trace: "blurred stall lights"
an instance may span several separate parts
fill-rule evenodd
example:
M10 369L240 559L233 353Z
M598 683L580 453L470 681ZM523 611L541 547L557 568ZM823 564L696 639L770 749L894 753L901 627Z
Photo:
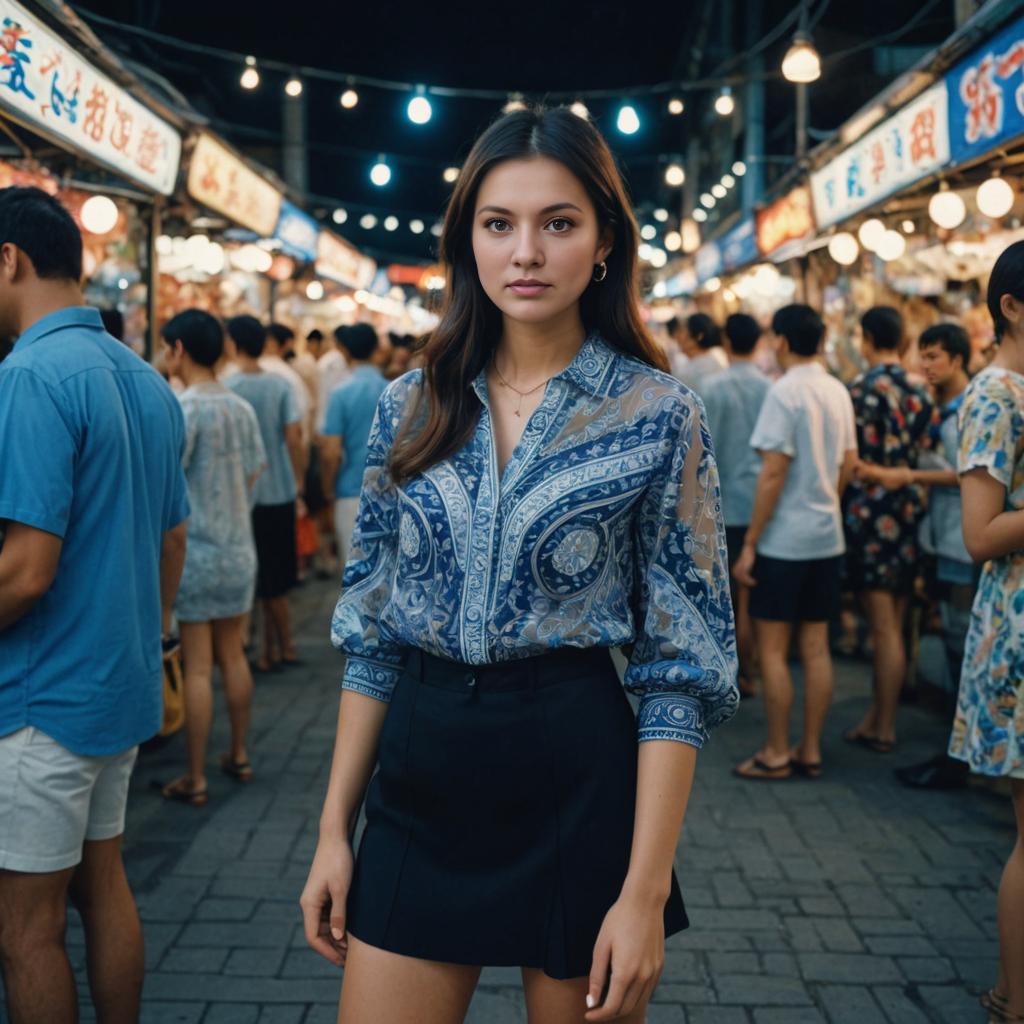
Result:
M507 114L527 109L527 106L521 93L512 93L503 108L503 113Z
M440 275L433 275L427 278L426 283L428 290L437 291L444 289L446 282L444 276Z
M653 249L649 243L643 242L638 247L638 256L640 260L645 262L649 261Z
M419 219L414 219L410 221L409 226L410 231L415 234L420 234L426 229L423 221Z
M357 91L352 88L348 88L340 95L340 105L345 109L352 109L359 103L359 96Z
M366 230L371 230L377 226L377 219L375 215L371 213L367 213L362 216L359 223L362 228Z
M435 237L440 238L443 232L443 224L440 222L435 222L431 227L431 234Z
M335 302L341 312L347 313L351 313L355 311L358 305L350 295L343 295L336 298Z
M709 209L715 208L717 201L712 194L705 192L700 197L700 201L702 205Z
M306 297L312 301L320 301L324 295L324 288L322 283L316 279L307 284L305 291Z
M715 276L708 279L704 284L705 290L709 292L717 292L721 287L721 281L719 277Z
M423 86L419 86L416 94L409 102L407 108L407 116L412 123L419 125L424 125L432 119L432 105L427 97Z
M460 170L458 167L450 166L443 171L443 179L445 182L450 184L455 182L458 178Z
M790 82L801 84L812 83L820 78L821 70L821 64L820 57L810 37L806 32L800 31L795 34L793 41L782 62L782 74Z
M392 175L391 170L382 155L371 169L370 176L372 183L378 187L384 187L391 181Z
M698 208L693 211L692 217L694 221L701 223L707 221L707 212L702 209Z
M292 76L286 83L284 88L286 95L290 98L298 98L303 93L303 84L300 78Z
M1002 178L996 175L983 182L978 188L976 194L977 207L984 216L994 219L1002 218L1012 209L1014 202L1014 193L1012 187Z
M950 230L960 225L966 216L966 207L962 198L956 192L950 191L944 182L941 190L931 197L928 206L928 213L933 222L942 228Z
M652 225L647 224L642 227L640 233L642 238L647 241L652 241L657 235L657 229Z
M669 100L668 105L668 110L671 115L676 116L680 115L685 111L684 102L681 98L674 97Z
M636 133L640 127L640 121L636 110L632 105L626 104L620 108L617 118L617 128L622 134L631 135Z
M866 250L874 252L881 243L886 231L884 223L877 218L871 218L863 223L858 230L858 238L861 244Z
M735 111L735 103L730 86L724 86L715 100L714 107L717 113L721 116L729 116Z
M660 269L666 265L668 257L666 252L662 249L653 246L649 256L649 261L652 267Z
M860 249L856 238L850 232L839 232L830 239L828 245L828 251L833 260L844 266L849 266L856 262Z
M745 162L737 160L732 166L732 173L737 177L742 177L746 172L747 168Z
M118 217L118 209L115 203L108 197L104 195L94 195L85 201L81 208L81 221L84 228L90 233L99 235L108 234L116 225Z
M726 189L730 189L736 185L736 179L730 174L726 173L721 179L721 183Z
M669 217L668 211L663 208L654 209L653 216L655 220L661 223L665 223Z
M680 250L682 246L682 237L680 233L676 231L670 231L665 235L664 242L665 249L671 252L676 252Z
M260 83L260 76L256 64L255 56L247 56L245 60L246 66L240 77L240 84L242 88L250 91L256 89Z
M905 236L896 230L886 230L875 250L878 257L887 262L901 258L905 252L907 244Z
M570 107L571 112L577 116L585 120L589 119L590 115L589 110L585 104L581 101L575 101Z
M693 217L684 220L681 225L682 252L687 253L691 253L696 251L700 247L701 241L700 230L696 222L698 212L703 214L703 211L694 211ZM706 214L700 219L701 220L706 219Z
M667 283L662 279L654 284L652 292L655 298L663 298L667 296Z
M906 219L902 221L901 227L905 234L912 234L915 230L915 225L914 220Z
M343 208L336 208L331 216L334 223L340 225L345 223L348 218L348 212Z
M727 190L721 183L717 183L711 187L711 192L714 197L718 199L724 199L727 194Z
M679 164L673 163L666 168L665 175L665 183L672 187L678 187L683 185L686 179L685 170Z
M399 221L397 217L392 215L390 215L384 219L383 225L385 230L391 232L396 231L399 225Z

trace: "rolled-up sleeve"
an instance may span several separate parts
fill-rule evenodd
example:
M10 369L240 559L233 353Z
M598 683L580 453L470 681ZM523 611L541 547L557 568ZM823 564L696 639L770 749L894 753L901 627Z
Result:
M381 621L381 614L391 597L397 558L398 528L398 495L387 466L395 429L389 391L379 401L368 441L368 454L352 542L352 553L344 572L343 589L333 615L331 632L333 645L348 656L342 687L388 702L402 671L407 649L389 636Z
M635 523L636 574L634 615L636 638L624 679L625 689L639 697L638 741L664 739L702 746L711 728L732 717L738 705L736 644L718 474L702 404L695 395L684 396L674 422L678 429L667 441L665 459L641 501Z

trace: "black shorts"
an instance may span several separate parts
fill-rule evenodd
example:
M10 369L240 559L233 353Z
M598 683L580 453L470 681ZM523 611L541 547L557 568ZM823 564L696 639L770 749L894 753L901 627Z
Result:
M296 585L297 576L296 504L294 500L283 504L254 506L252 519L258 566L256 588L256 598L271 599L284 595Z
M407 956L470 965L535 967L558 979L589 975L595 943L605 914L619 896L630 862L637 778L637 721L606 649L572 649L480 667L445 660L413 648L393 695L380 736L378 769L366 794L366 820L347 901L347 926L352 935L368 944ZM666 937L684 929L688 922L674 870L663 917Z
M843 556L806 560L790 560L774 558L757 554L752 574L757 584L750 592L750 614L752 618L774 621L796 622L827 622L838 616L840 608L840 584Z

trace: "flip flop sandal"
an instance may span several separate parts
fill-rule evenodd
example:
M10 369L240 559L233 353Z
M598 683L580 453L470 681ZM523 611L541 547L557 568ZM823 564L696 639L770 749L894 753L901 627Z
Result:
M225 774L240 782L249 782L253 777L253 770L250 761L235 761L231 760L230 755L224 754L220 760L220 770Z
M791 758L790 765L796 773L806 778L812 779L816 779L821 777L823 773L823 767L822 762L806 762L795 758Z
M894 741L884 740L877 737L859 733L851 729L843 733L843 739L847 742L864 748L879 754L888 754L894 752L896 745Z
M757 756L733 769L733 774L743 779L763 781L779 781L791 778L793 770L789 762L774 767L767 764ZM744 768L745 764L750 767Z
M159 789L163 798L170 801L185 803L194 807L202 807L208 803L209 797L207 789L198 790L189 788L184 779L180 779L174 782L164 785L155 780L150 784L155 788Z
M1008 997L1001 994L994 987L979 995L979 1002L983 1009L992 1012L999 1012L1005 1009L1008 1002Z

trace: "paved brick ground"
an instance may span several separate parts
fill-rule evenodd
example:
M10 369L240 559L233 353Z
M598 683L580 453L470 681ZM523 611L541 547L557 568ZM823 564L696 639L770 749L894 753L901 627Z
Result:
M994 979L995 887L1011 838L1008 801L982 787L945 795L907 792L893 783L890 768L931 753L943 740L942 720L916 708L903 709L901 751L886 758L848 747L838 735L862 710L869 678L864 666L841 663L824 779L771 785L746 783L729 777L730 765L757 747L762 721L760 707L745 704L736 722L719 731L700 759L697 782L676 864L693 925L669 941L666 967L648 1016L649 1024L920 1024L930 1021L964 1024L985 1019L974 997ZM300 647L310 669L259 678L253 746L257 779L246 787L212 774L210 804L204 810L165 805L148 784L178 768L180 738L159 753L144 756L135 775L129 810L127 861L144 920L148 965L143 1022L151 1024L334 1024L340 973L304 948L296 903L312 856L336 713L338 660L324 639L334 590L320 583L300 593ZM518 969L487 969L470 1010L470 1024L524 1022ZM83 1020L93 1019L85 993L81 931L73 920L69 946L83 985ZM224 739L223 716L219 709L212 754Z

